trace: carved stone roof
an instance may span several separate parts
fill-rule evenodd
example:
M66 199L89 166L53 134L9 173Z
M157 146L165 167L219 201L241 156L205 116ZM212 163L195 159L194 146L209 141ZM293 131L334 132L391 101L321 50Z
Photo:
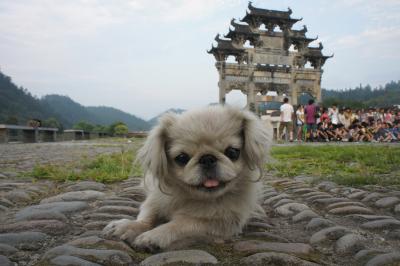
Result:
M231 40L222 39L220 38L220 34L217 34L215 38L215 39L217 42L217 47L212 46L212 48L210 51L214 49L224 50L231 51L239 52L243 52L246 50L242 48L238 48L234 46Z
M323 46L321 42L320 42L318 47L308 47L308 51L305 54L305 56L310 57L314 57L329 58L333 57L333 55L329 56L324 56L322 53Z
M241 21L246 22L251 25L253 25L255 21L264 23L265 24L271 23L278 24L288 24L289 28L294 24L303 19L299 19L291 18L290 15L292 14L292 10L288 7L288 11L282 11L272 10L257 8L254 7L250 1L248 6L249 12L246 11L246 15L245 16Z
M212 54L217 58L215 59L220 60L221 56L233 55L234 56L243 56L245 52L245 48L238 48L233 45L232 40L229 40L221 39L219 34L214 38L217 42L217 48L216 46L215 48L213 44L212 47L209 51L206 51L210 54Z
M252 5L252 2L249 2L248 7L249 11L250 9L250 14L253 15L262 17L275 18L279 18L290 19L290 15L292 14L292 10L289 8L288 7L288 11L284 11L272 10L257 8Z
M237 36L244 36L247 38L251 38L258 37L260 34L256 32L253 31L250 26L246 24L242 24L236 23L234 19L232 19L231 22L231 24L234 28L234 30L230 29L229 30L228 34L224 35L224 37L228 38L233 39Z

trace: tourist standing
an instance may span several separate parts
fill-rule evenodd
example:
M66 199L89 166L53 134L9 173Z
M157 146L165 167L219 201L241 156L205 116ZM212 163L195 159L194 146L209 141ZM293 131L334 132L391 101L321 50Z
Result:
M315 105L314 104L314 100L312 99L310 99L307 106L306 106L304 110L305 116L305 121L307 125L307 139L314 141L314 136L316 128L316 121L317 109Z
M284 131L285 128L287 133L288 131L289 133L291 143L293 140L293 124L292 119L294 112L293 106L288 103L289 100L286 96L284 99L284 103L281 105L280 110L281 111L280 118L280 124L279 129L280 139L282 139Z
M304 106L300 104L296 112L297 130L297 137L296 135L297 141L302 141L303 139L303 127L305 124Z

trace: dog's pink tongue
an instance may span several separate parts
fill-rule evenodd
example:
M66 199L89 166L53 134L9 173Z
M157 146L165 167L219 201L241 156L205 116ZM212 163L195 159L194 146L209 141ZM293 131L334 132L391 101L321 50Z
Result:
M208 188L217 187L219 185L219 181L218 180L210 179L206 179L208 180L204 181L203 185Z

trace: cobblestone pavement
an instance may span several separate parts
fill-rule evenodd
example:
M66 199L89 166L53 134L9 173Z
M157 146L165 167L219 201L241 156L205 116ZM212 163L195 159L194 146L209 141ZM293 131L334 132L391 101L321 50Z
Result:
M0 145L0 166L1 174L6 174L9 176L14 176L18 173L22 172L31 171L36 163L45 164L63 164L80 160L83 156L89 158L102 153L110 153L120 151L123 144L116 142L110 142L106 140L100 141L89 141L67 142L43 143L21 144L4 144Z
M2 172L0 167L0 265L167 265L213 265L400 265L400 192L389 188L371 187L366 186L361 189L339 186L330 182L321 182L313 187L301 180L277 179L272 176L265 176L263 195L263 206L268 216L267 220L253 220L249 222L243 234L229 241L210 243L193 243L187 246L177 244L171 249L154 255L133 249L122 241L103 239L100 232L109 221L122 218L135 219L140 203L144 198L144 194L139 185L141 177L132 177L123 182L106 185L90 181L59 183L48 181L33 181L27 178L19 179L10 170ZM27 158L35 154L36 149L56 154L43 160L53 160L62 148L55 148L51 145L37 148L33 145L25 147L25 152L14 152L15 156ZM85 143L75 143L73 149L84 150ZM13 150L13 145L0 146L0 151ZM93 154L103 151L100 145ZM12 158L9 151L8 158Z

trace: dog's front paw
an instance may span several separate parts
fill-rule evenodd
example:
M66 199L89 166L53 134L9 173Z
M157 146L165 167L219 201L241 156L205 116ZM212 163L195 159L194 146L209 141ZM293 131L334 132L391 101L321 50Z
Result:
M155 230L157 229L145 232L140 235L135 239L134 244L137 248L142 249L146 251L154 253L169 246L170 242L167 237L167 234L164 234L158 230Z
M146 224L142 222L138 221L134 221L126 219L120 219L122 220L113 221L108 224L102 231L102 235L107 238L118 238L122 240L126 240L129 244L133 243L136 237L147 230L149 230L149 226Z

